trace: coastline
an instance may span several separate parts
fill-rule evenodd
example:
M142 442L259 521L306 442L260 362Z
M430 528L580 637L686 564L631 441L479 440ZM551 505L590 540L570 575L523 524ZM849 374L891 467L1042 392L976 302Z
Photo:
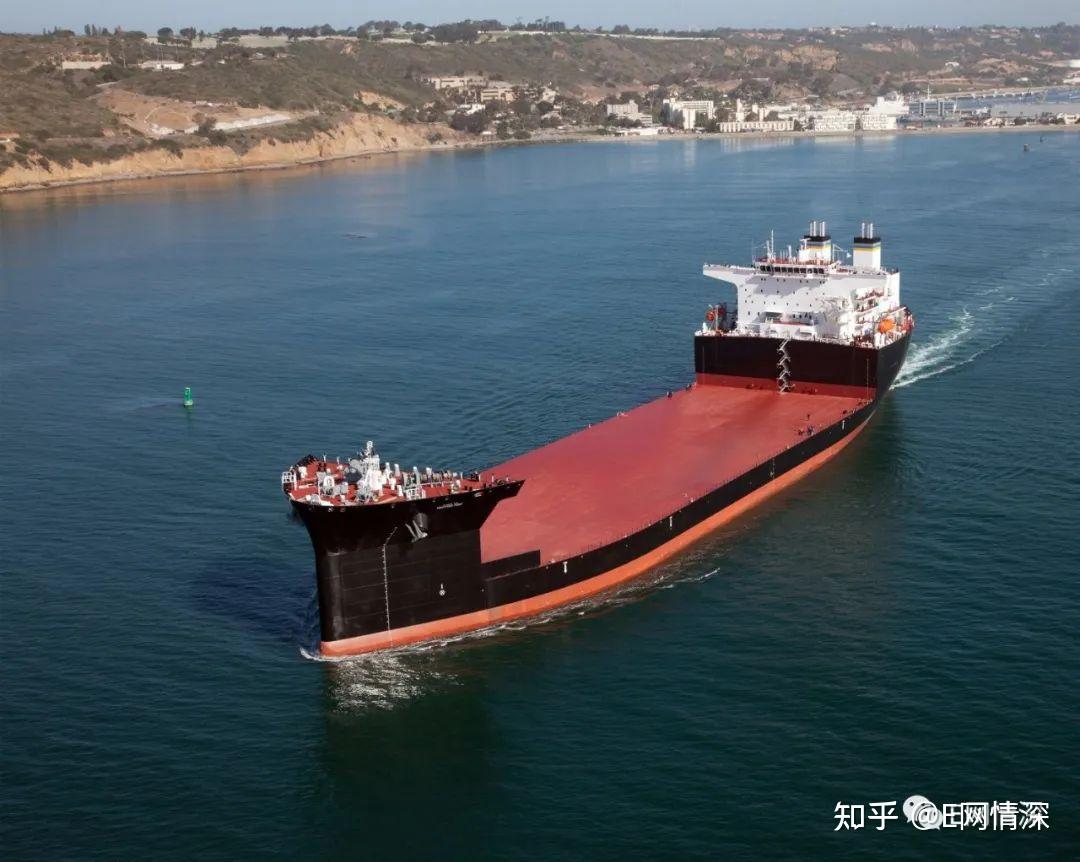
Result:
M937 127L883 131L848 131L826 132L804 131L778 132L723 132L715 133L675 132L659 136L602 135L578 131L562 134L548 134L524 140L487 140L460 138L423 144L365 147L354 151L326 152L322 146L316 145L319 154L288 159L184 168L151 170L141 169L108 171L108 175L80 177L0 186L0 196L29 192L140 180L164 179L178 177L223 175L263 171L283 171L354 159L365 160L380 156L462 151L512 146L535 146L574 143L644 143L671 140L755 140L867 138L874 139L913 135L1019 133L1025 132L1052 133L1080 132L1080 124L1064 125L1027 124L1020 126L994 127ZM138 162L137 154L106 163L95 163L113 168L126 161ZM184 154L200 152L191 149ZM96 165L86 165L88 171Z
M91 177L25 184L14 186L0 186L0 196L94 185L104 185L143 180L157 180L196 176L222 176L260 172L284 171L355 159L360 161L383 156L406 155L485 148L493 145L488 142L461 142L448 144L444 143L424 146L403 146L313 157L245 165L241 164L207 168L182 168L170 170L121 172L105 177ZM530 142L501 142L497 144Z

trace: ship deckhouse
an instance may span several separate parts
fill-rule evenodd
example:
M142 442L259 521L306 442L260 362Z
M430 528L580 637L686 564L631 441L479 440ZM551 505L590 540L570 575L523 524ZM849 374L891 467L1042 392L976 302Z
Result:
M825 222L813 221L796 249L777 250L771 238L765 245L765 253L750 266L705 264L702 274L734 285L737 292L737 314L731 320L722 306L711 307L700 335L721 334L848 343L866 343L881 347L900 336L907 324L907 312L900 303L900 271L881 266L881 241L872 224L862 223L859 235L854 238L850 261L845 263L841 252L834 247Z

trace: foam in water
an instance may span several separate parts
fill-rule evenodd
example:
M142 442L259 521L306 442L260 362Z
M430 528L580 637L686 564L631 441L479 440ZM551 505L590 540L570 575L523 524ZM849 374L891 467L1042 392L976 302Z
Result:
M901 388L931 377L944 373L970 361L977 357L978 352L965 359L960 358L956 355L966 344L970 344L970 337L974 327L972 314L965 307L959 314L951 319L953 325L944 333L923 344L913 344L906 361L894 384L894 388Z
M977 314L973 314L966 305L946 319L944 330L923 343L916 340L912 345L904 367L894 383L894 388L902 388L969 364L998 346L1020 329L1029 316L1057 301L1059 293L1068 283L1068 269L1064 267L1044 272L1040 278L1029 284L1029 289L1021 298L1014 294L1002 295L1017 284L1012 279L1029 277L1026 271L1013 270L1003 274L998 282L981 292L982 296L996 297L977 308Z

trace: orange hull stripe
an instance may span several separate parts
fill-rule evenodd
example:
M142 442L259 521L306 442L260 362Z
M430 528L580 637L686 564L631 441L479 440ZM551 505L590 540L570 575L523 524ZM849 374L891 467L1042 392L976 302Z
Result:
M635 560L592 578L530 598L484 610L386 631L321 643L321 653L328 657L356 655L442 637L447 637L538 614L597 594L633 578L656 566L698 540L806 476L836 455L861 432L865 422L851 434L779 477Z

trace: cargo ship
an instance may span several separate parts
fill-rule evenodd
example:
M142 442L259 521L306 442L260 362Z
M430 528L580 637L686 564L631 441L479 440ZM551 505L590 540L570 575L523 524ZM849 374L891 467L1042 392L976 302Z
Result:
M479 473L411 468L383 461L370 442L351 459L303 458L282 474L282 490L309 532L314 549L322 655L330 657L353 655L448 637L537 614L593 596L635 578L828 461L861 431L902 367L915 324L900 298L900 272L882 265L880 237L864 222L848 253L834 247L824 222L814 222L795 248L777 249L771 238L750 265L705 264L703 275L733 285L737 304L710 303L693 338L695 372L685 387Z

